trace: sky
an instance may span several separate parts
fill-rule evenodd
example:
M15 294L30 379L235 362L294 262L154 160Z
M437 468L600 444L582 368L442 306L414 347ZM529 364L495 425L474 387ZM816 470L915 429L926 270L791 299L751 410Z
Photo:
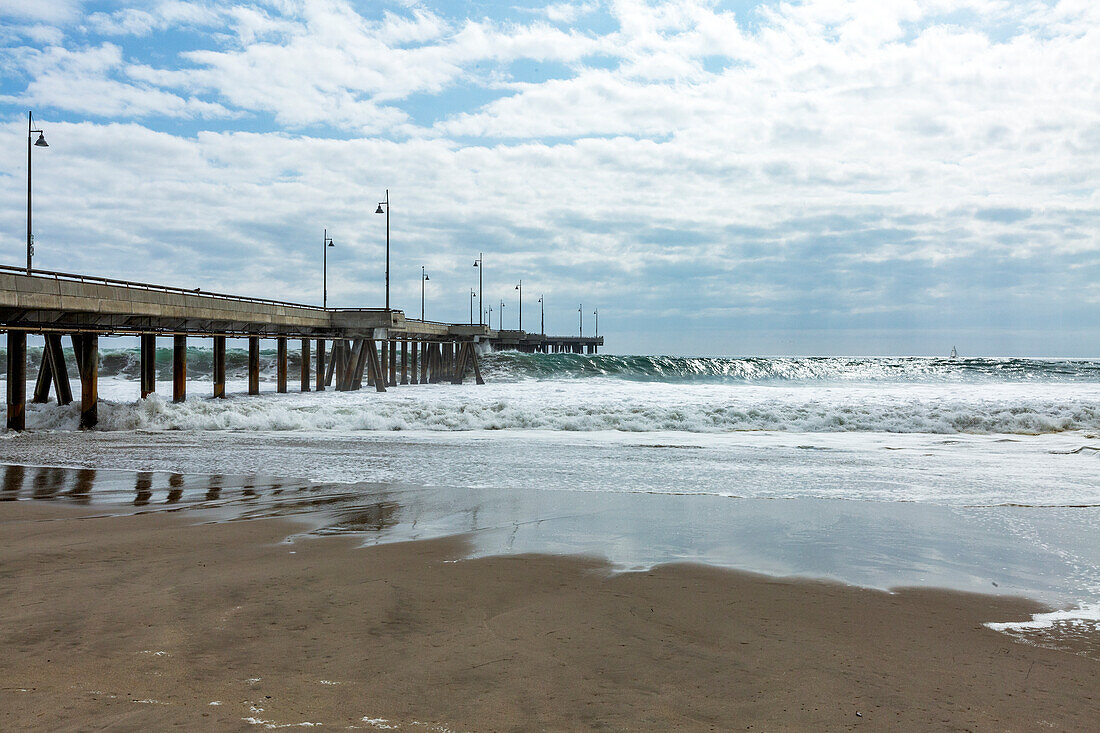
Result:
M390 190L392 305L418 318L423 265L428 319L467 322L478 279L472 260L484 252L484 307L511 329L519 324L518 283L523 282L523 327L538 332L542 295L549 334L592 333L596 308L608 352L762 355L944 355L955 345L962 355L1100 357L1100 4L1090 0L731 0L591 0L579 2L152 1L0 0L0 263L25 263L27 110L50 144L33 150L35 267L311 303L320 303L322 231L335 239L329 262L329 304L378 307L384 300L385 218L373 212Z

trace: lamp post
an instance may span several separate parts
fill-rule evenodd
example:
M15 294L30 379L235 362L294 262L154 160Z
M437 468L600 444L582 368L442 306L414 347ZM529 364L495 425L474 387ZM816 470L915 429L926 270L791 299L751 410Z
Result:
M422 266L422 275L421 282L422 286L421 319L423 322L425 319L425 283L431 279L427 275L425 266ZM388 310L388 303L387 308Z
M479 269L479 286L478 290L479 312L479 316L484 313L483 298L483 273L484 269L483 262L483 253L479 253L479 257L474 261L473 266ZM479 325L491 325L491 323L486 324L484 323Z
M488 314L487 319L487 323L491 329L491 317L493 310L492 306L490 305L487 310Z
M595 324L595 332L594 336L598 339L598 308L594 310Z
M580 304L578 308L579 320L579 337L583 338L583 309Z
M473 306L474 300L477 294L471 287L470 294L470 324L473 325Z
M385 200L379 203L375 213L380 214L385 213L386 217L386 254L385 277L385 307L387 311L390 309L390 205L388 199L388 189L386 189Z
M327 309L327 248L334 247L333 241L327 234L327 227L323 231L323 309Z
M42 130L34 128L32 112L28 111L28 136L27 157L28 165L27 188L27 275L32 274L32 258L34 253L32 227L32 190L31 186L32 176L32 160L31 156L33 133L38 131L39 135L38 140L33 142L33 146L42 147L48 147Z
M538 301L540 305L540 334L545 335L544 303L544 298L541 294Z
M499 330L503 331L503 316L505 305L503 298L499 305Z
M522 280L520 280L518 284L515 288L519 293L519 330L522 331Z

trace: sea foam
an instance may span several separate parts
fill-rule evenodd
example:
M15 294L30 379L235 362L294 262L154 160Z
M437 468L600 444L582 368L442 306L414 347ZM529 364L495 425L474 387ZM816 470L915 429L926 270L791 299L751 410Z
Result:
M372 390L275 394L268 383L260 396L246 396L243 382L229 382L230 399L212 400L208 381L190 380L188 400L177 404L159 395L138 401L135 381L116 377L102 380L99 430L387 431L464 431L507 430L725 433L742 431L931 433L936 434L1006 434L1029 435L1082 431L1086 438L1100 432L1100 385L1087 383L981 383L812 385L759 385L635 382L613 378L529 380L458 386L448 384L393 387L384 394ZM79 407L50 404L28 406L29 429L76 429Z

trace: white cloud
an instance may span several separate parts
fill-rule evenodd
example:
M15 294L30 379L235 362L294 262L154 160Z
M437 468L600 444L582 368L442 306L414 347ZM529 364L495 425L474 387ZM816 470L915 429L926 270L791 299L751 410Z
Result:
M117 45L106 43L99 46L71 51L59 46L49 46L42 52L22 48L17 64L34 75L23 94L0 96L0 102L16 103L57 108L99 117L141 117L156 115L173 117L226 116L229 112L220 105L193 98L182 97L151 86L129 84L114 77L124 66L121 50Z
M83 4L81 0L0 0L0 18L5 17L28 21L37 21L57 24L69 22L77 17Z
M86 23L89 29L102 35L121 35L144 36L154 31L192 27L210 27L224 20L224 14L218 6L204 3L175 0L163 0L150 4L149 10L138 8L124 8L111 13L97 12L88 16ZM240 8L242 12L248 9Z
M626 312L687 312L685 292L701 299L699 313L746 307L762 319L825 313L836 319L905 309L916 317L954 306L967 319L977 297L1000 309L1074 310L1100 270L1100 132L1094 68L1100 68L1100 10L1086 2L851 0L777 4L756 11L751 23L711 2L622 0L606 6L620 26L604 34L568 27L588 11L552 5L520 22L479 18L453 21L420 5L367 18L343 2L217 7L226 28L176 64L127 56L111 42L10 49L10 67L32 76L25 94L6 97L85 115L204 117L268 112L282 129L268 134L203 133L183 138L133 125L48 122L52 147L42 159L42 242L81 241L67 267L142 278L178 271L179 283L311 298L314 230L327 225L341 240L336 298L370 303L379 297L380 225L370 206L388 186L393 195L398 298L417 296L413 270L428 262L440 289L453 282L455 319L464 314L470 252L492 252L492 289L522 277L554 300L589 298L594 288ZM407 100L461 88L495 93L493 101L462 104L424 126ZM16 177L0 178L0 225L5 249L18 252L20 186ZM120 33L143 34L160 28L124 11L95 22L117 22ZM514 78L514 61L547 63L561 79ZM299 136L311 126L342 127L350 141ZM944 303L943 293L966 292L966 306ZM969 281L979 263L984 280Z

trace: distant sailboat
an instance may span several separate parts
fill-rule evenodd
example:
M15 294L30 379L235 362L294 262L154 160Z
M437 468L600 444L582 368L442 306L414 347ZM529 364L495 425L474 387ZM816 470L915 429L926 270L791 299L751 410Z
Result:
M950 357L952 359L957 359L958 357L957 351L954 345L951 350Z

